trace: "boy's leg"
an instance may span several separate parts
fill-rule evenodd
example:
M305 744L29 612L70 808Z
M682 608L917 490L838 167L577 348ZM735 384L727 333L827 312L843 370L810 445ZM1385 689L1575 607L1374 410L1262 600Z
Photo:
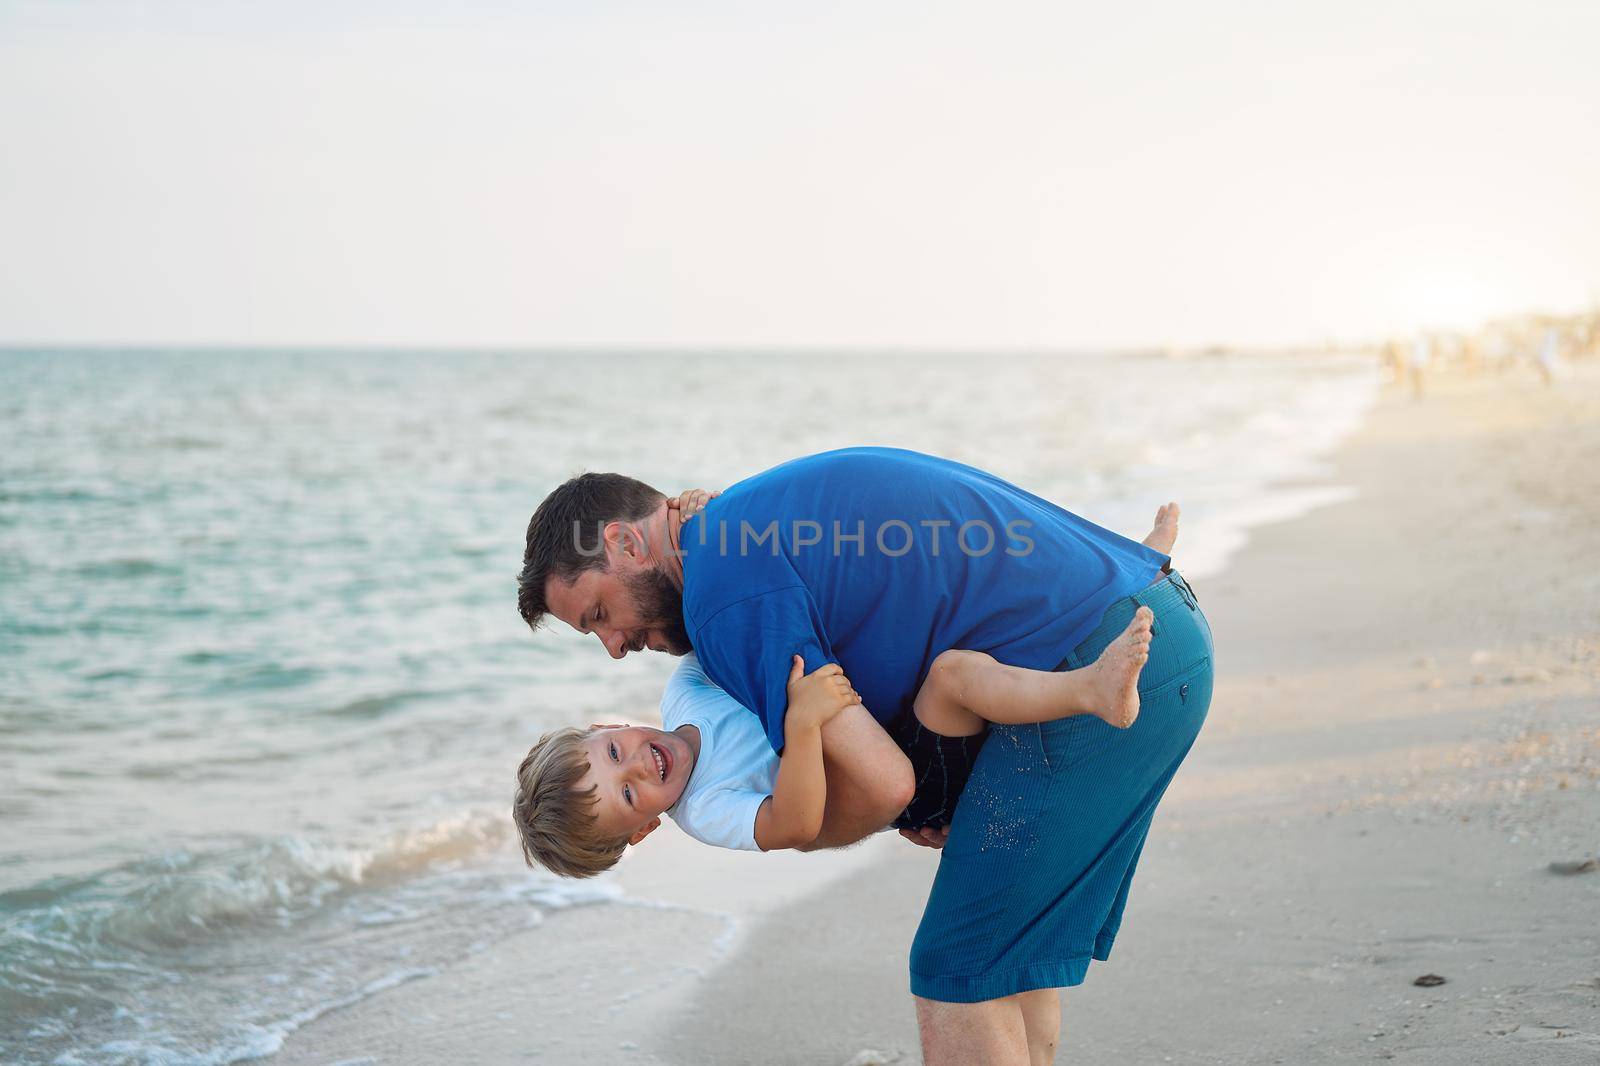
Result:
M1126 632L1108 647L1096 663L1082 671L1042 673L1004 666L983 653L952 651L937 657L914 705L915 713L925 728L944 736L972 736L982 731L989 722L1008 724L1037 723L1084 713L1096 714L1118 727L1130 726L1138 711L1136 690L1140 653L1137 645L1149 645L1148 614L1142 620L1137 613ZM1169 556L1178 536L1181 509L1175 501L1158 507L1151 531L1141 543ZM997 686L998 692L985 691L986 686Z
M1158 509L1151 533L1141 542L1146 546L1170 556L1177 537L1181 510L1176 502L1169 502Z
M1137 679L1149 653L1153 616L1149 609L1141 606L1123 632L1108 645L1093 664L1079 670L1060 672L1030 670L1002 664L985 653L957 650L941 653L935 660L913 706L923 726L946 737L979 733L986 723L1015 725L1040 723L1080 714L1095 714L1116 727L1129 727L1138 713Z
M863 706L848 707L822 726L821 733L827 792L822 829L814 843L799 850L839 847L857 842L890 824L906 807L915 791L915 779L908 758Z

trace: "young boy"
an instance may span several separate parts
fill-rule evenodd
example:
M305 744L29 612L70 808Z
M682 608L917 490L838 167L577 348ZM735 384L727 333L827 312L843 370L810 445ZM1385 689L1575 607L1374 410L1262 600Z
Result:
M605 725L557 730L539 739L520 766L513 811L526 859L563 876L590 877L612 867L628 845L641 843L667 812L687 834L713 846L762 851L807 847L821 830L826 791L820 732L827 720L861 700L837 664L827 664L807 676L797 655L788 680L784 754L775 757L759 719L709 680L693 654L684 657L662 696L663 727ZM1007 666L980 652L951 649L937 656L911 708L889 724L889 731L918 771L918 793L894 826L908 830L947 824L989 724L1039 723L1078 714L1095 714L1114 727L1127 728L1138 714L1137 683L1151 640L1151 612L1143 607L1091 667L1065 672L1036 671ZM1179 507L1162 506L1145 544L1169 555L1177 535ZM691 491L680 498L686 521L710 495ZM943 769L938 775L921 772L934 764Z

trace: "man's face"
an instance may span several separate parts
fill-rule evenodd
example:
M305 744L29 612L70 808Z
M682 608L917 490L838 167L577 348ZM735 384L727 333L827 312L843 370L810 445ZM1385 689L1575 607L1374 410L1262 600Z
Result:
M659 816L679 800L694 766L695 754L687 740L673 733L642 726L600 728L590 733L581 743L589 759L589 770L575 787L580 791L597 785L597 802L593 809L598 819L598 828L608 836L626 836L635 844L659 823Z
M613 560L610 568L585 571L569 584L552 575L546 582L546 601L551 613L580 632L594 634L614 659L622 659L627 653L645 648L681 656L693 650L683 622L681 594L659 567L624 556Z

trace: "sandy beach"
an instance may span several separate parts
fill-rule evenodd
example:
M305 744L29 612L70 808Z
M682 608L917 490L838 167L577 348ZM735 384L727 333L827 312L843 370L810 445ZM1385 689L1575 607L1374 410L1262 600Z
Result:
M1409 1064L1597 1062L1600 1047L1600 871L1560 873L1551 866L1600 856L1600 582L1591 558L1600 478L1600 375L1589 365L1549 389L1519 377L1439 378L1420 404L1391 389L1319 481L1353 488L1350 499L1257 531L1225 573L1196 585L1217 637L1219 685L1206 729L1159 811L1112 959L1065 996L1061 1063L1287 1063L1388 1060ZM537 935L510 938L450 969L324 1016L295 1033L275 1061L850 1063L919 1061L905 959L937 855L884 836L843 856L715 856L711 882L683 871L687 845L623 867L624 885L658 883L651 897L696 911L672 944L652 944L651 908L574 909L552 915ZM592 1010L612 961L588 956L582 939L597 922L636 924L640 944L674 961L656 992ZM528 1004L518 991L536 974L568 973L575 1005Z

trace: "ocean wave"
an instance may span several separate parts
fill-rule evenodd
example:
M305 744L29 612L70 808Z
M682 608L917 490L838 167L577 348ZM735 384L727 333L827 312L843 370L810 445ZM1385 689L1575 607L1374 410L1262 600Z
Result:
M146 558L130 557L84 563L74 568L73 575L86 578L115 579L137 578L162 574L176 575L182 572L180 567Z
M422 690L403 690L384 695L360 697L319 712L327 717L368 719L382 717L409 704L435 696L434 692Z
M350 846L301 837L279 838L214 852L174 850L86 878L59 879L0 894L0 913L30 912L44 920L30 924L27 935L67 943L108 942L159 956L260 923L284 925L326 906L338 895L360 888L390 885L445 863L461 863L505 844L510 832L503 814L476 812L440 820L428 826L396 832L370 846ZM23 926L12 921L7 936L23 936Z
M98 1066L103 1063L137 1063L143 1066L224 1066L267 1058L277 1053L291 1033L327 1014L354 1005L382 992L412 981L437 975L437 967L421 966L395 970L369 981L351 992L316 1003L281 1019L265 1023L242 1023L232 1026L224 1038L212 1046L201 1048L186 1048L169 1033L157 1031L136 1039L120 1039L105 1041L92 1048L63 1052L50 1060L52 1066Z
M130 948L163 954L260 923L283 924L327 906L336 896L362 888L381 889L443 867L456 867L509 844L509 821L503 813L481 811L443 819L429 826L399 831L370 847L338 845L305 838L283 838L213 853L178 850L88 877L59 878L0 894L0 915L46 914L53 920L36 924L28 935L36 942L51 940L63 944L104 938ZM562 907L617 898L615 888L606 882L544 881L530 874L526 880L495 888L485 900ZM22 927L13 923L5 932L20 935Z
M269 1056L302 1024L402 982L423 977L499 938L538 925L543 911L620 899L615 882L560 882L506 863L511 829L503 811L471 810L386 835L363 847L293 836L214 850L176 850L86 876L57 878L0 894L0 1012L17 1025L0 1036L0 1060L102 1063L222 1064ZM50 1050L38 1060L19 1054L11 1039L24 1036L29 1050Z
M207 686L205 690L210 695L221 695L244 691L272 690L298 687L310 684L322 676L322 671L316 667L287 665L275 662L269 662L256 665L218 680Z

